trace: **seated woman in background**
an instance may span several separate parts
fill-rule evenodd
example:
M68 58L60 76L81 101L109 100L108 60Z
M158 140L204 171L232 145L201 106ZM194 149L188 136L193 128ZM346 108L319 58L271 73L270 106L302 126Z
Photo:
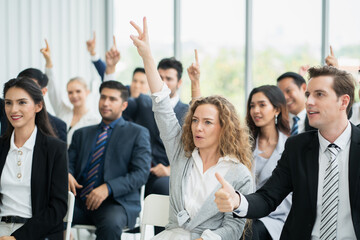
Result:
M216 191L221 187L215 176L215 172L222 174L231 184L234 188L243 193L253 192L251 172L251 145L249 141L249 134L246 127L242 127L233 105L223 97L213 96L194 100L186 116L182 130L171 106L169 97L170 91L166 84L161 79L156 67L149 45L146 22L144 17L144 32L134 22L130 23L138 30L139 36L130 36L143 60L148 81L152 95L155 118L171 165L170 184L170 200L169 223L164 231L157 235L152 239L174 239L183 240L197 239L212 240L216 239L239 240L244 229L245 219L236 219L232 217L232 213L220 213L214 201Z
M40 50L44 57L46 61L46 66L45 73L49 79L48 88L49 93L48 95L51 103L55 112L56 116L63 120L67 125L68 129L67 136L67 140L68 146L71 144L72 136L75 131L80 128L92 125L97 124L101 121L101 117L99 113L96 108L88 108L87 103L87 99L90 92L84 79L77 77L70 79L67 84L67 93L71 106L62 99L63 95L62 86L59 81L55 80L53 72L53 66L51 56L50 48L47 41L45 40L46 44L46 48ZM92 104L96 103L95 100Z
M288 118L288 112L286 106L286 100L281 90L277 86L265 85L253 89L248 99L246 120L255 141L253 145L253 166L252 171L255 178L256 190L262 187L271 175L279 160L284 149L285 142L290 134ZM266 217L259 219L253 220L252 226L253 230L248 233L245 239L258 239L262 240L273 239L279 239L281 231L290 209L291 205L291 197L289 194L276 210Z
M67 151L66 143L54 137L55 136L48 119L42 93L39 87L34 81L27 78L15 78L5 83L4 90L5 111L8 122L6 133L0 139L0 192L1 196L0 207L0 236L7 236L0 239L63 239L63 219L67 211L68 184Z

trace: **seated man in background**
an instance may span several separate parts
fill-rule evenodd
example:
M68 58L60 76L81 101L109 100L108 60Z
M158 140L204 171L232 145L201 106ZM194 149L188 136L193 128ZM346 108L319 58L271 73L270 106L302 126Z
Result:
M48 78L46 75L39 70L34 68L28 68L19 73L17 77L27 77L35 81L40 87L43 94L43 96L45 96L47 92ZM67 141L67 127L65 122L58 118L48 113L49 120L53 129L55 133L58 138L66 143ZM4 132L6 128L7 127L5 127ZM3 126L0 127L3 128Z
M73 224L92 224L96 226L97 239L119 239L125 226L132 228L141 209L139 188L145 184L149 174L151 155L149 136L148 130L136 124L125 121L122 115L127 106L128 90L121 83L114 81L109 81L101 84L100 89L99 111L102 117L100 124L79 129L74 134L68 151L69 155L69 188L76 196Z

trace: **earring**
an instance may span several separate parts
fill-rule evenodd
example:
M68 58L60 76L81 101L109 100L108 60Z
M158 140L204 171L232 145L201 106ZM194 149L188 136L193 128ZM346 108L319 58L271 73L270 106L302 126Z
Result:
M277 125L278 121L278 115L276 113L275 118L275 125Z

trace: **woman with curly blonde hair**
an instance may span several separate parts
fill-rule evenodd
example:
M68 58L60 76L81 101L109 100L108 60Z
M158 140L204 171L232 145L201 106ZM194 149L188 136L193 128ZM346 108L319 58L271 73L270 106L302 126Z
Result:
M252 153L249 134L246 128L241 126L239 119L233 106L228 100L219 96L212 96L198 99L193 102L187 115L182 131L171 105L169 96L170 91L161 79L151 54L147 31L146 20L144 17L144 31L132 21L131 23L138 32L140 36L130 36L143 60L146 73L153 100L153 110L163 143L171 166L170 183L170 199L169 222L164 231L157 235L152 239L161 240L165 239L186 240L194 239L213 240L221 239L232 240L237 240L241 237L245 223L245 219L234 219L231 213L220 213L214 201L216 191L221 187L214 173L220 173L231 185L235 189L245 194L253 190L252 178L250 170ZM198 61L188 69L189 76L192 81L192 87L198 86L199 69Z

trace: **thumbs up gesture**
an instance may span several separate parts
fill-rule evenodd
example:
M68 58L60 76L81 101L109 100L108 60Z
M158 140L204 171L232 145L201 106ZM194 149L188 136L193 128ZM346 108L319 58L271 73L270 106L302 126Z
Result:
M234 189L219 173L215 173L215 176L222 186L215 194L215 200L214 200L220 212L232 212L233 210L238 208L240 204L240 196L236 193Z

